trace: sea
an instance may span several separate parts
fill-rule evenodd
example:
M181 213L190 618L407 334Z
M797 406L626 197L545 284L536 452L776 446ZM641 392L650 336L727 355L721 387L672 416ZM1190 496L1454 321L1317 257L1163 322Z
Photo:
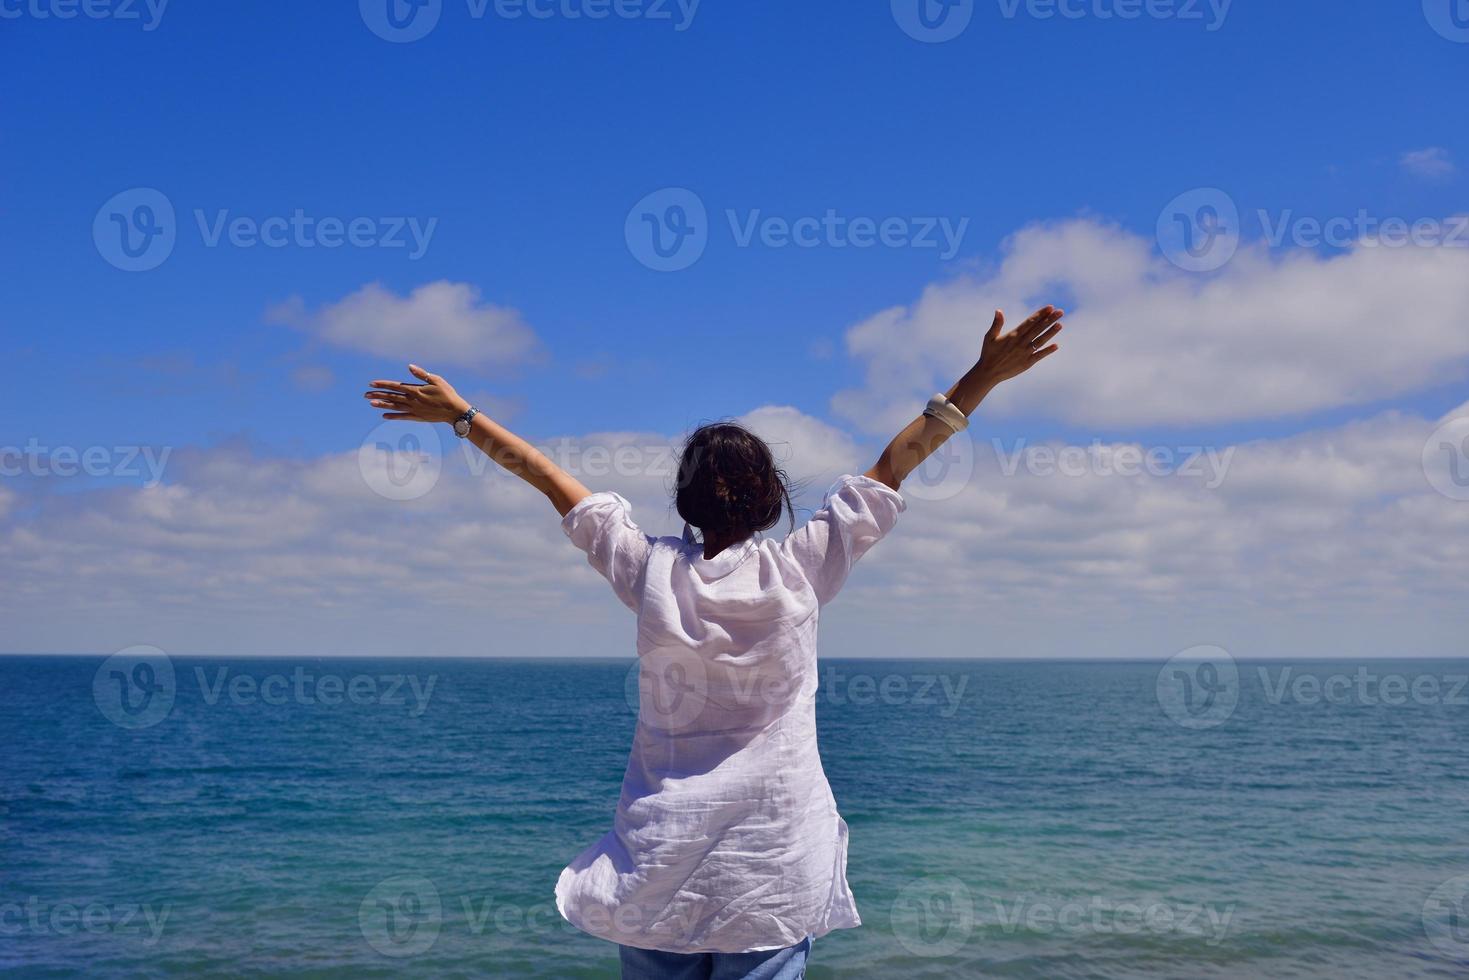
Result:
M815 941L809 978L1469 977L1469 661L1191 663L823 660L817 707L823 763L851 835L848 875L864 924ZM187 658L139 648L109 656L0 656L0 973L7 977L616 977L617 948L574 930L557 915L552 891L561 867L610 828L640 695L635 665L628 660L252 658Z

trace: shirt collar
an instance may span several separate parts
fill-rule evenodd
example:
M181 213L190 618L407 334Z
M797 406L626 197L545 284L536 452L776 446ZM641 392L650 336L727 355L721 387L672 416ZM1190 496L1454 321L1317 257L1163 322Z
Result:
M683 531L683 538L688 561L706 579L720 577L734 570L755 550L757 543L754 535L725 549L712 558L707 559L703 558L703 545L695 539L694 531L686 521Z

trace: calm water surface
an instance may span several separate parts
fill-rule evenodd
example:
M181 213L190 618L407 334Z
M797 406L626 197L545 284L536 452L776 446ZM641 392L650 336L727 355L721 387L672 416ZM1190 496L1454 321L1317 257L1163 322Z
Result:
M1388 977L1469 975L1469 821L1469 690L1455 690L1469 663L1242 664L1231 692L1212 674L1163 681L1194 686L1186 714L1159 692L1160 664L824 661L819 710L823 759L852 836L849 875L865 924L817 942L811 977ZM562 865L609 827L633 724L626 662L172 659L173 679L95 658L0 658L0 969L10 976L176 976L187 975L615 977L615 950L562 924L551 891ZM152 702L118 700L128 683L156 691Z

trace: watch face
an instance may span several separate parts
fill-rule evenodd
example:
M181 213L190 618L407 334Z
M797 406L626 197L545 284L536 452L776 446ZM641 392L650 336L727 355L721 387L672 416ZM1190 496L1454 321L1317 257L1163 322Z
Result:
M470 429L470 423L468 420L460 419L454 423L454 430L456 434L461 437L467 437Z

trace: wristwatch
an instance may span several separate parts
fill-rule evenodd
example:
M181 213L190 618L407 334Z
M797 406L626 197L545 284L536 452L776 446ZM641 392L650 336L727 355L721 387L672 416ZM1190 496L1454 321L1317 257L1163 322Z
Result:
M470 407L467 411L456 419L453 423L453 430L456 436L462 439L466 438L470 435L472 421L478 413L477 409Z

